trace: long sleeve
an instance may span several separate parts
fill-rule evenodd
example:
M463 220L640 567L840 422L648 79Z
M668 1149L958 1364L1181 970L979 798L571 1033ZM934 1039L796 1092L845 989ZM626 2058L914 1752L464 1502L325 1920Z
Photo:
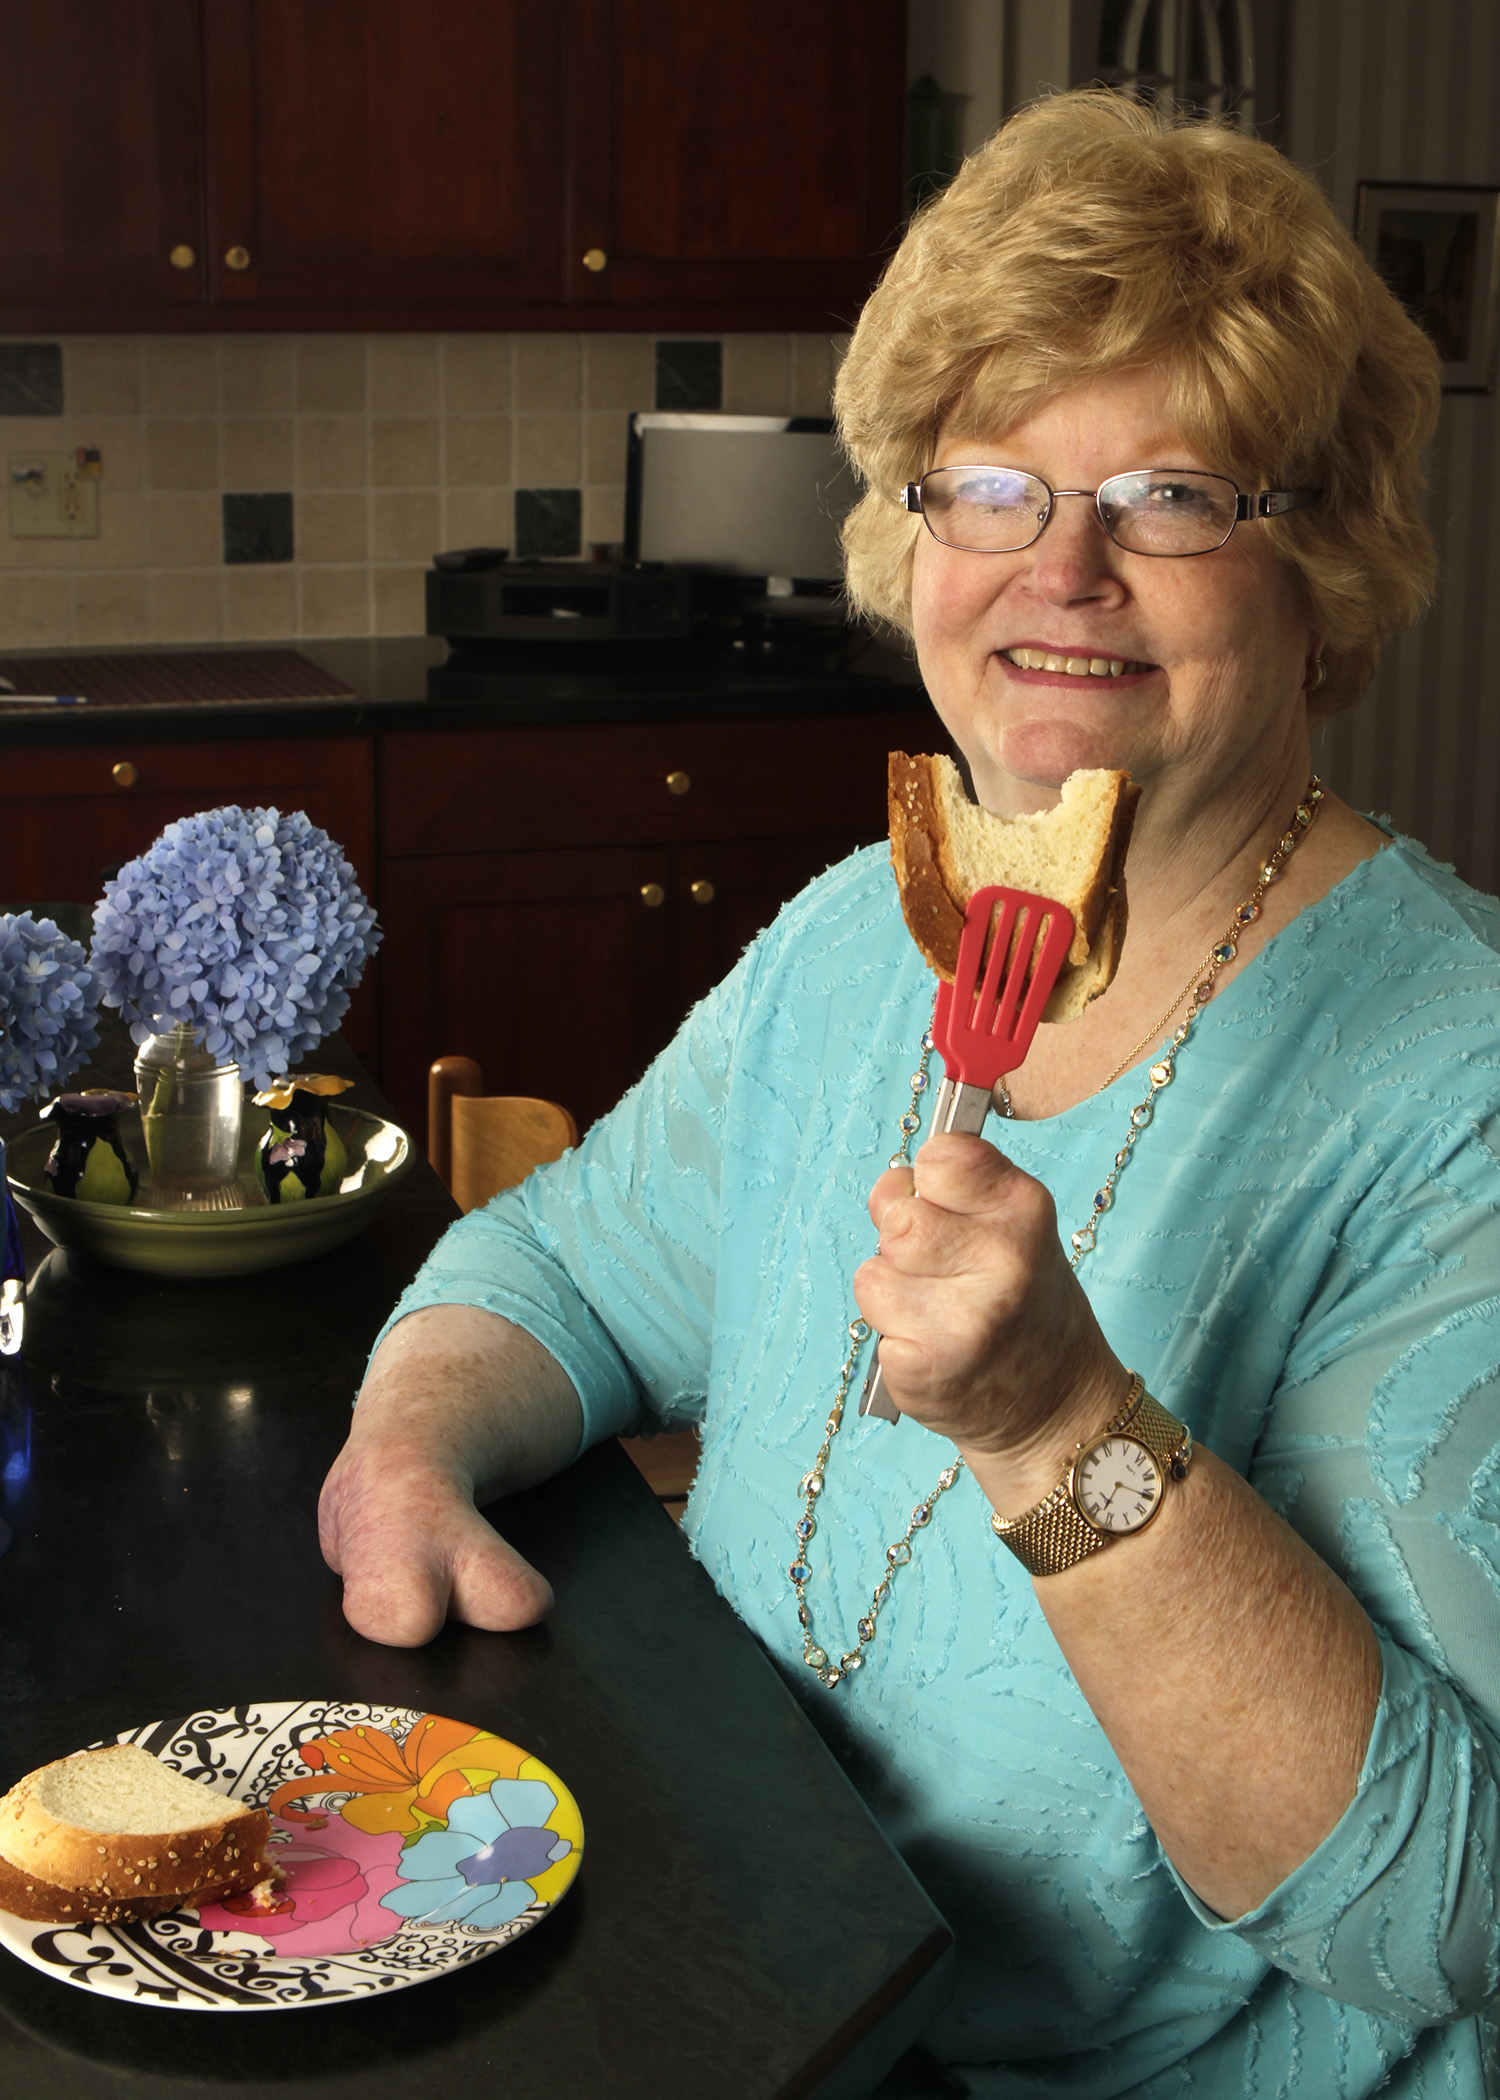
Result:
M1431 1107L1431 1117L1349 1217L1292 1351L1249 1474L1254 1485L1347 1581L1375 1622L1385 1667L1382 1694L1355 1802L1317 1851L1254 1912L1224 1928L1194 1900L1195 1913L1214 1929L1230 1929L1289 1974L1344 2002L1417 2027L1479 2011L1500 1987L1500 1316L1500 1164L1491 1146L1496 1133Z

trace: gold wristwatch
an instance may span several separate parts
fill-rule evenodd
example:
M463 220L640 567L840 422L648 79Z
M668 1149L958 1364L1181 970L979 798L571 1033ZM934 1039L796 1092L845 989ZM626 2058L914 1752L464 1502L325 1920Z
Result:
M991 1514L992 1529L1034 1576L1064 1572L1114 1539L1142 1531L1160 1510L1168 1481L1185 1478L1194 1449L1190 1430L1147 1394L1138 1374L1134 1374L1125 1405L1097 1438L1078 1444L1065 1476L1047 1496L1014 1520Z

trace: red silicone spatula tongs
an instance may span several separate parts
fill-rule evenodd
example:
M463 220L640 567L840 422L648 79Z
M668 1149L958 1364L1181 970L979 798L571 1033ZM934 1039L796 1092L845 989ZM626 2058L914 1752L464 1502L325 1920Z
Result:
M943 1058L945 1075L934 1100L928 1135L944 1132L980 1133L998 1080L1022 1065L1073 938L1072 913L1052 899L1006 887L994 886L977 890L968 903L953 985L939 984L933 1026L934 1041ZM872 1364L859 1405L859 1414L896 1422L900 1413L886 1391L877 1357Z

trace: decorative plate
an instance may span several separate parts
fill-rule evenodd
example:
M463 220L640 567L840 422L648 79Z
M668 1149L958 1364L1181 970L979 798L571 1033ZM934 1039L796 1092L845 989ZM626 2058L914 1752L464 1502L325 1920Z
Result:
M583 1834L578 1807L560 1779L528 1753L484 1729L412 1710L342 1701L240 1706L127 1729L116 1740L138 1743L171 1767L273 1817L271 1845L286 1881L270 1912L238 1897L122 1925L48 1926L0 1912L0 1943L41 1972L104 1996L167 2009L208 2012L298 2008L381 1996L480 1960L532 1928L564 1894L582 1862Z
M56 1137L50 1125L39 1125L9 1142L7 1166L11 1192L55 1244L121 1267L155 1274L205 1277L252 1273L321 1255L352 1238L369 1223L385 1192L411 1164L412 1148L404 1131L396 1124L359 1109L335 1108L332 1112L348 1151L348 1170L338 1191L288 1206L266 1204L255 1188L255 1149L270 1120L265 1109L246 1102L238 1167L246 1207L211 1211L157 1210L58 1197L44 1176L45 1163ZM147 1159L137 1110L120 1116L121 1136L138 1163Z

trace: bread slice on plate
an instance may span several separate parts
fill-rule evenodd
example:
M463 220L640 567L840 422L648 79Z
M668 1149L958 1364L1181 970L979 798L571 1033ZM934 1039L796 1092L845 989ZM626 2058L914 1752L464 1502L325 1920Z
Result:
M265 1810L248 1808L170 1769L137 1745L126 1743L80 1752L30 1772L0 1800L0 1908L28 1920L56 1923L119 1922L237 1894L280 1878L265 1851L271 1826Z
M1063 783L1058 806L1038 814L1003 820L969 800L956 765L944 755L911 756L900 751L889 754L888 795L892 860L907 926L929 964L950 984L954 977L967 903L976 890L994 884L1025 890L1062 903L1073 916L1075 929L1069 953L1042 1018L1049 1022L1072 1020L1112 982L1127 926L1124 862L1140 791L1122 770L1078 770Z

